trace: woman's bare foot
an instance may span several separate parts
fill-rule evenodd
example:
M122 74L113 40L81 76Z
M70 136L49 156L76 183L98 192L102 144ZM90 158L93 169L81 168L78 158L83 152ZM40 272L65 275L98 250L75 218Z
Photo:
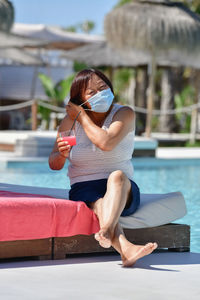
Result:
M140 245L136 245L132 244L129 242L130 245L128 246L121 256L122 256L123 267L130 267L134 265L137 260L145 256L150 254L158 247L157 243L148 243L145 245L144 246Z
M111 232L107 229L103 229L102 227L99 232L95 234L95 238L99 243L102 247L106 248L110 248L112 244L112 236Z

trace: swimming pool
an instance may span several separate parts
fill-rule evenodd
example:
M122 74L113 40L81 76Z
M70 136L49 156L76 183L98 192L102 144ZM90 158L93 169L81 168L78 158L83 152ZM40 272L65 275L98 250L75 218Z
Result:
M165 159L143 158L135 158L133 162L135 170L135 180L139 186L142 193L165 193L177 191L182 192L185 198L188 212L185 217L176 221L177 222L191 225L191 251L196 252L200 252L200 220L199 216L200 210L200 159ZM69 188L69 181L66 175L67 173L67 165L60 171L51 171L47 162L13 162L1 163L0 161L0 182L5 183L27 185L44 187Z

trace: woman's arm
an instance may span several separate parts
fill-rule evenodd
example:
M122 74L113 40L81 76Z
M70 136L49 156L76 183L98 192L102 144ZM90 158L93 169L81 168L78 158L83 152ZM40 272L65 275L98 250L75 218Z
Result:
M49 167L54 170L58 170L62 169L64 165L66 160L69 156L70 150L71 150L71 146L65 141L62 141L62 138L60 138L58 133L62 131L68 130L71 128L73 121L67 116L65 116L65 117L62 121L59 127L56 140L52 151L49 156Z
M67 112L72 119L74 119L80 109L81 111L78 120L81 124L85 132L88 137L92 142L94 144L99 148L104 151L109 151L113 149L130 131L134 129L135 125L135 114L132 108L125 106L117 111L113 118L112 122L107 131L101 128L95 124L84 110L78 106L70 102L67 108Z
M112 122L109 127L107 131L101 128L94 124L92 120L87 116L89 115L84 115L80 116L80 122L89 139L98 147L102 150L105 151L109 151L113 149L130 131L134 130L135 118L135 114L133 110L131 108L127 107L122 107L114 116Z

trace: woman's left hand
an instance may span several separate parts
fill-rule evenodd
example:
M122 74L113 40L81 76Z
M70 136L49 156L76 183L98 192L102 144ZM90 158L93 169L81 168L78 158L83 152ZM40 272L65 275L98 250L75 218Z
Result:
M80 111L81 111L81 112L77 120L83 116L84 113L85 115L85 110L80 106L76 105L70 101L69 101L67 105L66 106L66 111L67 115L71 118L70 119L74 120L77 116Z

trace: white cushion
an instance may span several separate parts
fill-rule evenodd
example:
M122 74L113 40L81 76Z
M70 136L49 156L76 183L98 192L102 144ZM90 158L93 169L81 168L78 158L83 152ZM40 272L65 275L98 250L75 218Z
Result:
M140 206L137 211L133 214L129 216L125 217L120 217L120 223L123 228L141 228L158 226L166 224L174 221L183 217L187 213L185 201L183 196L181 192L171 192L173 193L161 194L141 194L141 202Z
M181 192L171 192L173 193L159 194L141 194L141 202L140 206L137 211L133 214L129 216L124 217L120 217L119 221L123 228L141 228L158 226L166 224L174 221L183 217L187 213L185 201L183 196ZM46 188L28 186L16 185L0 183L0 190L4 190L13 192L17 192L35 194L45 195L64 199L68 199L68 190L64 189Z

